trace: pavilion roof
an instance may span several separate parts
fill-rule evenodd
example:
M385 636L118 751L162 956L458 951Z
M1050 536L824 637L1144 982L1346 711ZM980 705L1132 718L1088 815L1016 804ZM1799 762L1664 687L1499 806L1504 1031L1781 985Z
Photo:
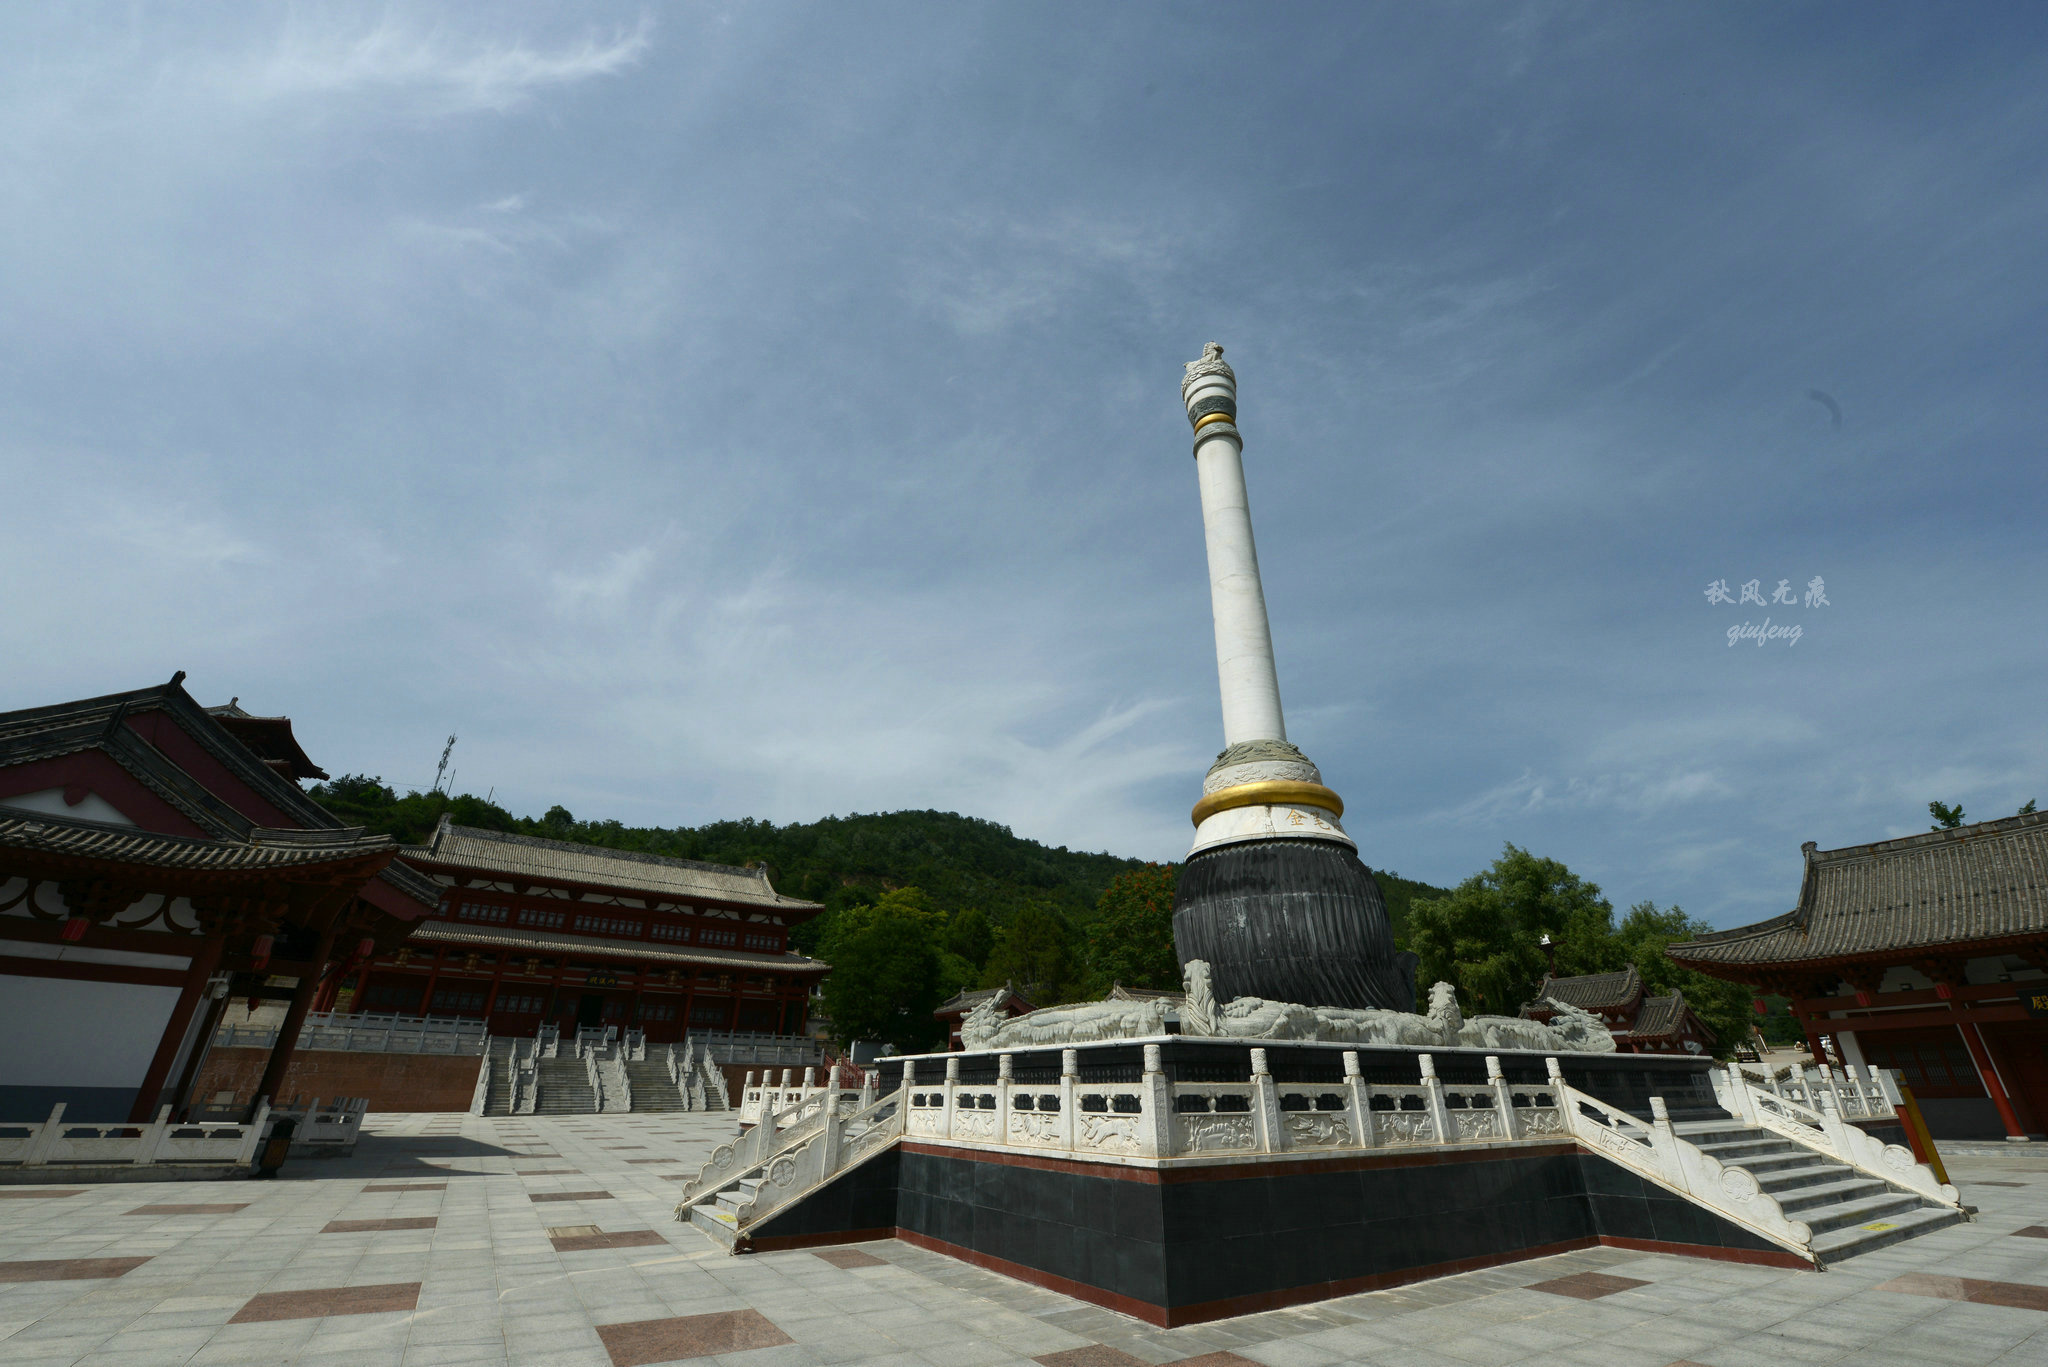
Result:
M1643 981L1633 964L1621 971L1569 977L1546 977L1537 989L1536 999L1553 998L1583 1010L1594 1011L1619 1009L1637 1000L1645 990Z
M105 754L206 834L244 839L259 823L213 792L129 724L159 713L265 803L308 829L341 830L342 823L272 767L184 691L182 671L164 685L0 714L0 768L98 750Z
M158 834L132 827L0 809L0 847L36 853L166 869L229 873L299 870L394 852L397 844L388 836L366 834L362 827L311 831L257 828L243 838L213 838Z
M210 716L268 766L285 778L327 780L330 776L310 759L293 735L290 717L255 716L241 708L237 697L227 704L204 709Z
M2048 936L2048 813L2037 813L1829 851L1804 845L1805 871L1797 907L1768 920L1670 945L1666 951L1673 960L1721 976L1738 976L1737 970L1828 964L1956 950L1967 946L2040 940Z
M1033 1010L1033 1005L1017 991L1011 982L998 987L982 989L963 989L934 1010L934 1016L942 1018L965 1014L983 1002L993 999L999 1010L1014 1004L1026 1012Z
M412 930L410 942L467 944L501 950L527 950L554 955L603 954L657 962L711 966L735 970L774 970L786 973L826 973L831 965L796 953L764 953L670 946L570 934L440 921L424 921Z
M405 849L406 859L453 872L481 873L516 881L524 879L569 883L680 900L732 903L775 910L802 920L824 909L821 904L785 896L774 891L765 868L747 869L686 859L458 826L444 816L426 846Z

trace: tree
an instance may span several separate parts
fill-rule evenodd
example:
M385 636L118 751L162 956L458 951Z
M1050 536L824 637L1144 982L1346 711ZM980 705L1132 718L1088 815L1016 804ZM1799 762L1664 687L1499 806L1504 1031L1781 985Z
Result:
M1048 906L1029 906L1016 913L996 934L994 946L982 975L982 986L998 986L1011 981L1038 1007L1071 1000L1078 986L1080 966L1073 929L1059 912Z
M2036 802L2034 799L2029 799L2025 804L2018 809L2016 815L2024 815L2033 814L2037 811Z
M1630 908L1614 934L1627 962L1634 965L1652 995L1666 995L1676 990L1716 1036L1716 1052L1726 1057L1749 1033L1754 1017L1754 991L1749 986L1709 976L1670 959L1665 951L1670 944L1693 939L1712 930L1707 922L1689 917L1677 905L1661 910L1652 902L1645 901Z
M1547 965L1540 941L1547 933L1555 944L1559 976L1615 970L1626 961L1613 938L1612 908L1596 885L1581 879L1560 863L1507 844L1500 859L1441 898L1417 898L1410 907L1409 947L1419 955L1418 987L1448 980L1458 989L1465 1009L1512 1015L1531 999Z
M885 899L877 904L846 909L837 915L820 949L832 969L823 984L824 1006L839 1040L881 1040L908 1052L922 1049L941 1033L932 1013L940 1001L940 956L927 920L901 898Z
M993 948L994 936L987 919L979 909L967 908L956 913L948 924L945 941L945 950L971 965L977 974L985 964Z
M1932 800L1928 805L1929 812L1934 816L1936 824L1930 828L1935 830L1946 829L1956 829L1965 823L1965 815L1959 804L1951 805Z
M1174 946L1172 921L1178 869L1172 865L1150 864L1115 877L1097 902L1095 919L1087 934L1094 986L1104 991L1119 981L1127 987L1172 989L1180 985L1181 973Z

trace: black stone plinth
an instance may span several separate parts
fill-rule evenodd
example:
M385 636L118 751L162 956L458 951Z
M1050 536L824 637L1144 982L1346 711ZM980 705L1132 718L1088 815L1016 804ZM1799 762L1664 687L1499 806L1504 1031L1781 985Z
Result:
M1220 1003L1247 996L1314 1006L1413 1010L1415 956L1396 952L1380 889L1351 847L1322 840L1276 839L1223 845L1192 855L1179 875L1174 917L1175 950L1182 965L1197 958L1210 964L1213 997Z

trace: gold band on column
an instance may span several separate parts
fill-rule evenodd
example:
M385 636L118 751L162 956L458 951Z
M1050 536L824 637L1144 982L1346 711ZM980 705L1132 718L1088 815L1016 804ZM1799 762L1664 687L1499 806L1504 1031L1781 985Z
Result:
M1195 422L1193 430L1198 433L1205 426L1219 422L1231 423L1234 419L1234 414L1220 411L1206 414Z
M1320 784L1289 780L1275 780L1237 785L1205 795L1192 809L1192 821L1197 827L1208 817L1227 810L1254 805L1301 805L1331 812L1333 816L1341 818L1344 808L1342 798L1333 790Z

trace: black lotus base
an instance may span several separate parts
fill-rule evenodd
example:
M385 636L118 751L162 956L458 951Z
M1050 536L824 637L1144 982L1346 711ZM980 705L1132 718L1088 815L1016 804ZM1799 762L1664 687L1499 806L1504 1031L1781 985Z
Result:
M1223 845L1191 856L1180 875L1173 922L1177 955L1182 964L1199 958L1210 964L1213 995L1219 1003L1245 996L1317 1006L1414 1010L1414 956L1396 952L1381 893L1371 873L1349 847L1327 841L1281 839Z

